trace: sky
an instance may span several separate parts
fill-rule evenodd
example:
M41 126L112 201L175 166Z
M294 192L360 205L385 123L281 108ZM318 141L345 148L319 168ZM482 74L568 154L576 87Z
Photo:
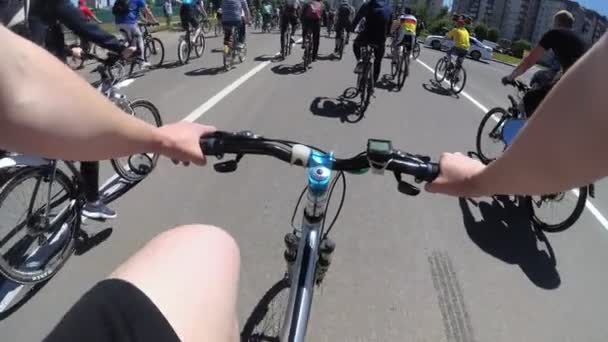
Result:
M608 0L575 0L585 7L595 10L601 14L603 15L607 15L608 17ZM444 0L444 4L448 6L451 6L452 0Z

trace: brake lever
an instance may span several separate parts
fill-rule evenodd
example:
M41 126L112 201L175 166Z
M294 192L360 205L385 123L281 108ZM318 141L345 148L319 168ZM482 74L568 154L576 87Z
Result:
M214 170L219 173L228 173L236 171L238 167L238 162L242 159L243 155L244 154L237 154L235 158L235 159L223 162L221 162L214 164Z
M420 193L420 189L413 185L406 182L401 179L401 173L395 172L394 173L395 177L398 183L398 191L404 194L411 196L416 196Z

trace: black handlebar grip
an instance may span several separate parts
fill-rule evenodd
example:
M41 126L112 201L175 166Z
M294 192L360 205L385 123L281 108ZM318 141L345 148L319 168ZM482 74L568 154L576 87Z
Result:
M199 143L202 151L204 155L209 156L215 156L223 154L223 150L221 140L216 137L201 137Z
M425 181L430 182L434 181L439 175L440 171L439 164L437 163L427 163L429 171L428 176L429 177L426 177Z

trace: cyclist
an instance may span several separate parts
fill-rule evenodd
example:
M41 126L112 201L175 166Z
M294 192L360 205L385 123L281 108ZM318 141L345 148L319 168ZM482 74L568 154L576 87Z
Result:
M61 24L65 25L82 39L89 41L115 53L120 53L124 57L129 57L135 50L131 48L126 48L112 35L104 31L96 25L86 20L78 8L73 5L69 0L49 0L31 3L26 29L18 29L26 37L40 46L44 47L55 56L65 63L68 56L80 57L81 49L75 49L71 50L66 48L63 32ZM80 169L86 185L85 191L87 203L85 204L83 214L88 217L96 219L107 219L116 217L116 212L103 204L99 197L98 189L99 167L98 162L82 162Z
M234 27L239 30L240 41L237 42L239 48L243 48L245 44L246 33L245 28L245 23L249 21L250 13L246 0L224 0L222 4L222 23L224 31L224 45L229 45L232 38L231 35L231 29Z
M392 10L389 3L384 0L370 0L362 5L358 11L356 16L352 23L351 30L354 30L362 19L365 19L365 26L362 32L361 31L353 43L353 50L358 63L356 70L357 73L362 67L361 58L361 47L365 45L371 44L375 45L374 78L377 82L381 71L381 64L384 54L386 38L391 25Z
M173 15L173 9L172 0L164 0L163 5L163 13L165 17L167 27L170 31L171 27L171 18Z
M143 12L145 19L153 23L158 23L158 22L152 13L149 7L144 0L116 0L113 6L112 11L115 17L115 22L117 27L123 34L131 46L136 46L139 50L139 58L141 62L141 66L145 68L150 67L150 63L145 60L144 42L142 33L138 25L138 19L140 12Z
M354 8L350 5L349 0L342 0L340 5L337 11L336 34L336 41L342 38L343 31L346 31L346 36L344 42L345 45L348 45L349 41L349 31L352 24L351 21L352 17L354 14ZM337 55L338 49L337 43L334 51Z
M197 19L196 18L200 10L198 4L198 0L175 0L181 4L180 11L180 19L182 28L185 32L189 32L191 29L195 29L194 33L190 35L190 39L192 44L194 44L196 38L199 35L202 28Z
M296 33L297 24L298 20L298 13L300 10L300 0L285 0L282 15L280 22L281 24L280 29L281 33L280 37L281 51L283 51L284 45L285 43L282 38L288 28L289 25L291 25L291 33L292 37L289 44L293 44L294 40L293 38Z
M266 29L270 27L270 24L272 17L273 10L272 5L269 0L265 0L261 8L262 20L262 25L263 29Z
M301 17L302 25L302 34L305 39L308 32L312 32L313 39L312 46L312 61L316 61L318 56L319 42L320 36L322 9L323 5L321 4L320 0L311 0L304 6ZM304 44L301 45L304 47Z
M327 17L327 28L328 38L331 34L331 32L334 27L335 19L335 12L333 9L329 8L328 10Z
M399 21L395 22L391 30L394 38L392 44L393 55L393 59L391 63L395 63L399 50L397 47L403 45L407 50L408 55L412 51L416 40L416 33L417 21L416 17L411 14L411 10L406 7L404 11L404 14L400 16Z
M470 38L468 30L465 27L465 22L463 18L459 18L456 22L456 27L454 28L446 34L446 38L454 40L454 45L451 50L448 51L448 56L451 61L451 54L455 54L457 57L456 65L459 69L461 67L464 59L468 53L468 49L470 48Z
M279 7L275 7L273 10L272 23L272 27L273 29L277 27L278 26L281 13L281 9Z
M503 82L511 81L524 73L541 59L547 50L552 50L561 66L562 72L566 71L586 52L586 46L583 40L572 30L574 23L574 17L570 12L563 10L555 13L553 23L554 28L545 33L541 39L538 46L534 48L526 58L515 68L511 74L503 78ZM532 89L524 95L523 101L526 113L530 117L535 110L560 77L561 73L558 73L554 80L536 89Z
M89 21L92 20L99 24L103 23L101 22L103 21L99 20L96 16L86 4L86 0L79 0L79 5L78 7L81 12L85 18Z

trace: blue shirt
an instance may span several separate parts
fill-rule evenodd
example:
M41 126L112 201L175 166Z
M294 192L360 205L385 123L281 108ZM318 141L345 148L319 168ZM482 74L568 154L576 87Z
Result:
M248 14L249 11L246 0L224 0L222 3L222 22L240 22L242 17L243 13Z
M144 0L129 0L129 8L128 12L124 15L119 15L115 17L115 24L136 24L138 20L139 15L141 8L145 8L146 4Z

